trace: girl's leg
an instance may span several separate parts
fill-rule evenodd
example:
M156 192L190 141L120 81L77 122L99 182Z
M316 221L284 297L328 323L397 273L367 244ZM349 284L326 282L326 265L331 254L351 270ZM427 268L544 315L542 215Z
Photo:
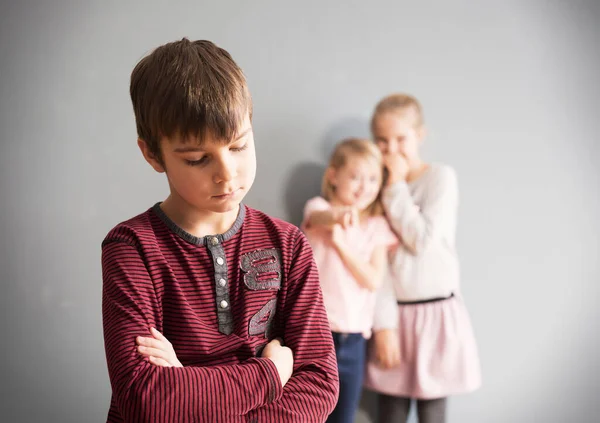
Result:
M447 398L438 398L440 399L426 400L418 400L417 405L418 419L419 423L446 423L446 410Z
M404 397L396 397L383 394L378 394L378 423L406 423L409 414L411 399Z
M365 368L366 342L361 334L343 334L333 333L333 337L335 346L339 375L340 386L338 402L334 410L327 420L328 423L353 423L354 419L359 403L362 390L362 385Z

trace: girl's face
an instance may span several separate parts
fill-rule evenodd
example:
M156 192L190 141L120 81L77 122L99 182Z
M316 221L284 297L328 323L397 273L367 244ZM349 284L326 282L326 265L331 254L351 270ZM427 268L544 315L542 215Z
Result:
M408 111L403 113L395 113L391 112L380 115L375 120L373 126L373 135L375 143L384 155L389 154L400 154L405 157L409 164L419 160L419 146L424 134L424 127L416 125L416 116Z
M356 207L358 210L362 211L372 204L377 197L382 183L382 167L374 159L362 157L349 157L344 166L338 169L329 168L330 176L330 182L335 188L335 200L343 205Z

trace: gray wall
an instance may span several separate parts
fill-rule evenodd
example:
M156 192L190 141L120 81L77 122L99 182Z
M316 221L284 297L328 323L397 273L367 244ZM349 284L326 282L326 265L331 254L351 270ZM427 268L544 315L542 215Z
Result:
M368 135L367 120L376 100L393 91L407 91L421 98L431 132L425 148L426 158L455 165L461 185L459 246L463 267L463 287L481 350L485 386L477 393L451 399L450 422L586 422L598 419L600 341L598 301L600 291L599 238L600 195L599 146L600 2L510 1L499 2L419 2L399 1L241 2L115 2L93 1L13 2L0 6L0 211L1 346L0 413L2 421L104 421L110 394L102 341L100 242L111 226L142 211L167 195L166 181L150 169L137 150L134 122L128 92L128 78L135 63L154 46L183 37L210 39L229 50L246 72L254 100L259 172L247 203L297 224L303 202L317 192L319 173L333 142L346 135Z

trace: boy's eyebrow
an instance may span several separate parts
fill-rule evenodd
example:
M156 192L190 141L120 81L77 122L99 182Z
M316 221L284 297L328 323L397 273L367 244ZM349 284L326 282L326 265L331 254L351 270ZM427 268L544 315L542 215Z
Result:
M200 146L196 145L187 145L185 146L179 147L174 150L174 152L180 153L191 152L199 152L204 151L201 145ZM252 129L251 126L241 133L233 140L229 143L227 144L231 144L236 142L246 136Z

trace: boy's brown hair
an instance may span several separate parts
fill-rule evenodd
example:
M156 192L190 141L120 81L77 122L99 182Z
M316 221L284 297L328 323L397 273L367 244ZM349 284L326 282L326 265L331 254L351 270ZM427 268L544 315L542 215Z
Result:
M160 140L164 137L180 136L185 141L193 137L201 141L208 132L218 140L228 143L235 136L247 113L252 117L252 102L244 74L227 51L206 40L191 41L183 37L182 40L166 44L157 48L137 64L131 74L130 93L135 114L138 137L145 141L154 157L161 162Z

